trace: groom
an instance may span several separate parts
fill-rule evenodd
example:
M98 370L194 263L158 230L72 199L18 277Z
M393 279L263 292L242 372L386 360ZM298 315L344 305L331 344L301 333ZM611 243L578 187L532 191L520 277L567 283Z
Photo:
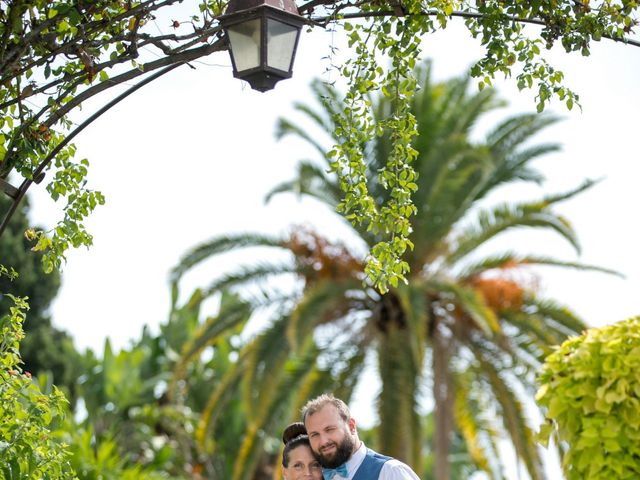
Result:
M398 460L379 454L367 448L359 439L356 428L356 422L351 416L349 409L343 401L330 395L324 394L310 401L304 406L302 411L303 419L313 453L322 466L324 480L419 480L418 476L406 465Z

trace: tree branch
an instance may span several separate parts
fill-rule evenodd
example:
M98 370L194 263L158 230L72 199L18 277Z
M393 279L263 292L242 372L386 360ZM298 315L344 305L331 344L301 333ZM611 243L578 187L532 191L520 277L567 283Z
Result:
M397 13L392 10L381 10L379 11L346 13L339 16L339 20L346 19L355 19L377 17L398 17ZM540 26L549 26L544 20L535 18L531 19L508 16L503 17L509 21ZM612 41L624 43L636 47L640 47L640 42L627 37L614 37L605 34L601 37ZM470 18L476 19L483 18L483 14L463 11L455 11L450 14L451 17ZM311 17L310 21L319 25L323 25L331 21L336 21L335 14L329 16ZM436 16L439 12L435 10L428 10L413 14L407 14L406 16L416 15L423 16ZM330 3L325 0L313 0L304 6L310 5L312 6Z
M169 65L186 63L218 51L226 50L226 45L220 40L215 43L183 52L154 61L146 63L139 69L133 69L129 71L98 84L88 89L76 96L69 102L63 106L48 118L43 124L50 127L71 110L89 98L107 89L124 82L135 78L162 67Z
M84 25L81 35L72 37L68 42L58 46L50 51L48 55L39 56L37 60L21 67L20 69L11 71L6 61L2 63L0 70L4 72L9 71L9 75L6 75L0 78L0 84L8 78L24 73L29 70L42 65L53 60L57 56L75 48L79 45L86 43L93 44L94 42L90 40L92 34L98 33L107 25L116 23L131 17L152 12L167 5L179 2L182 0L166 0L155 5L151 5L157 0L150 0L130 9L123 13L112 18L88 23ZM36 41L30 37L28 33L15 48L18 54L14 55L8 55L8 58L21 58L20 52L23 51ZM132 35L125 37L113 37L109 43L100 43L99 46L109 45L118 41L132 41ZM61 18L57 15L51 19L54 24ZM48 42L42 42L50 47ZM11 30L7 29L5 35Z

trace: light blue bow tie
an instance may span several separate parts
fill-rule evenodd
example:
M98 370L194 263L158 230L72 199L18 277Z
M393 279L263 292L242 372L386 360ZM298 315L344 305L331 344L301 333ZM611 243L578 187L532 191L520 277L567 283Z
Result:
M348 478L348 471L345 463L335 469L325 468L322 469L324 480L332 480L335 475L340 474L343 478Z

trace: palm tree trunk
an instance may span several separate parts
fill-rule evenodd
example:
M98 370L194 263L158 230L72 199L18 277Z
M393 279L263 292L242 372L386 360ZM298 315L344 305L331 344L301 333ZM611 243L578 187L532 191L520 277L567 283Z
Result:
M450 480L449 452L451 441L451 433L453 429L452 388L448 371L450 341L443 329L437 325L434 329L432 338L433 350L433 375L434 380L433 391L435 406L434 458L435 456L434 474L435 480Z
M377 447L385 454L403 461L412 467L419 475L421 468L421 442L420 419L416 406L417 391L421 373L421 364L412 353L410 346L412 332L406 323L398 299L389 294L383 300L383 305L378 312L377 319L379 328L378 337L378 353L379 371L382 383L382 388L377 404L380 421L377 438Z

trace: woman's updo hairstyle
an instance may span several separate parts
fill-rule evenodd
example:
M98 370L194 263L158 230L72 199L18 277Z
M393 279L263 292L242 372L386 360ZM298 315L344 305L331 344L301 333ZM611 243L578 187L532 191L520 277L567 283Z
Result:
M286 427L283 432L282 439L285 446L283 452L282 465L286 468L288 467L289 459L289 453L296 448L302 445L309 446L310 448L310 445L306 429L303 423L299 422L295 422Z
M283 432L282 439L285 445L297 437L302 435L306 436L307 432L305 426L302 422L295 422L286 427Z

